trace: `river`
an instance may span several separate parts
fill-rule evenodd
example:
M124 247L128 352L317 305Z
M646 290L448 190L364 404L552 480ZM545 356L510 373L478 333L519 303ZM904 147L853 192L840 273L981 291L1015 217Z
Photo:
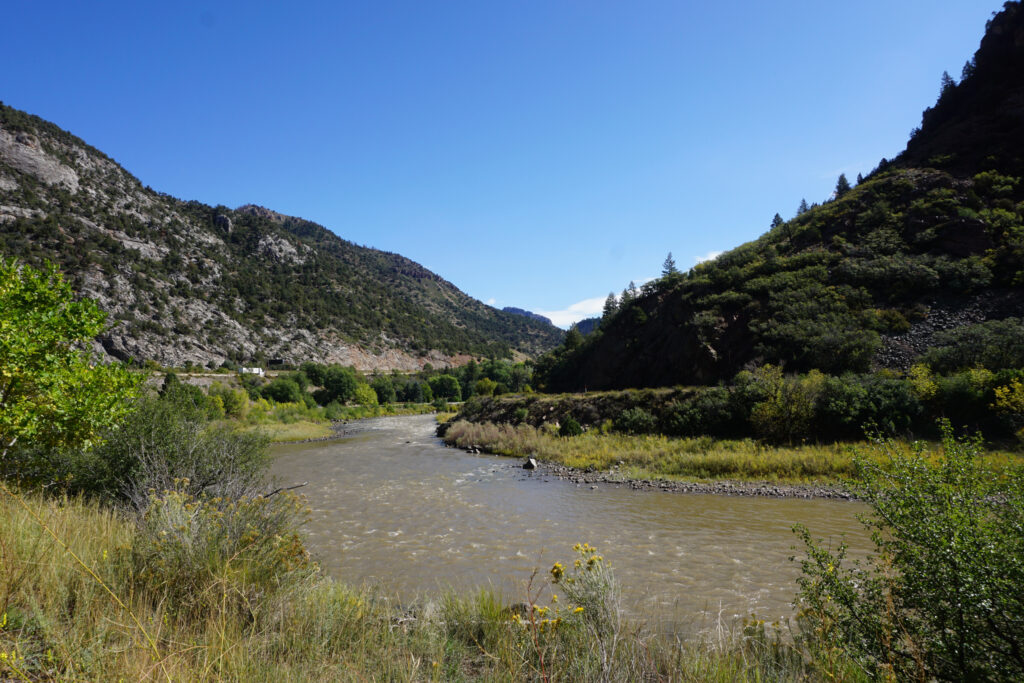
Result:
M328 573L349 584L375 584L405 600L447 589L464 591L490 585L512 601L526 601L526 583L535 568L540 586L553 562L572 563L574 543L590 542L612 563L627 612L670 630L706 629L720 621L729 624L752 614L770 620L791 614L799 566L788 558L802 553L791 526L800 522L835 546L843 535L854 550L869 548L868 536L854 517L865 506L843 501L720 496L639 491L613 485L582 486L523 470L518 460L448 449L435 437L433 416L405 416L366 420L350 425L351 436L326 442L274 446L272 472L282 485L309 481L302 490L314 514L307 528L311 551Z

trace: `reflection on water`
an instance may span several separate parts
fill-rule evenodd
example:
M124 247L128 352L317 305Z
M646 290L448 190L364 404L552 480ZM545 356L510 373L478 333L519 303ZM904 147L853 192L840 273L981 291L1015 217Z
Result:
M373 419L358 423L363 432L341 441L275 447L273 474L285 484L310 481L303 490L314 513L308 531L311 550L328 572L350 584L378 582L405 599L444 588L468 589L491 584L513 600L525 600L525 584L535 567L543 574L555 560L571 560L573 544L588 541L612 562L629 612L690 625L722 616L727 621L755 613L763 619L790 614L798 566L789 560L798 541L790 529L797 522L807 525L815 536L839 540L843 533L854 549L868 547L867 537L854 517L862 505L837 501L732 497L645 492L605 485L594 489L523 471L516 460L470 454L444 447L433 435L434 423L431 415Z

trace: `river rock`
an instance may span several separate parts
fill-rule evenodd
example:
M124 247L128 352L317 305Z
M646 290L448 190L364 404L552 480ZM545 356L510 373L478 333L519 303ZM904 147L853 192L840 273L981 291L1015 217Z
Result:
M538 464L536 459L532 457L528 457L523 464L523 469L531 470L536 469Z

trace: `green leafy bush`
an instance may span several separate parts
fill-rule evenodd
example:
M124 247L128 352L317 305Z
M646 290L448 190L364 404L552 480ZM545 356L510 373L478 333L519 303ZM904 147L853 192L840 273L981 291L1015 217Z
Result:
M559 435L563 437L572 437L581 435L584 431L578 421L571 417L568 417L561 422L559 429Z
M652 414L643 408L636 407L625 410L616 417L614 421L614 429L620 432L632 434L643 434L656 432L657 426L657 420Z
M984 680L1017 681L1024 679L1024 560L1024 476L1021 471L993 472L983 464L981 436L956 438L947 422L941 426L944 453L936 466L928 461L921 445L907 457L891 442L878 442L877 447L890 457L882 466L869 459L857 459L856 492L873 510L863 521L874 533L875 552L870 562L848 562L845 543L834 553L813 540L806 529L797 527L807 552L800 581L800 600L804 637L816 648L840 647L876 677L903 680Z

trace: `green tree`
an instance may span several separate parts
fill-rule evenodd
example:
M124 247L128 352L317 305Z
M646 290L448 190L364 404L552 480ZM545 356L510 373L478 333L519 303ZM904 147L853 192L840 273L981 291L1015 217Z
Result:
M474 394L482 396L489 396L494 395L495 391L499 384L490 378L485 377L477 381L474 387Z
M379 403L384 404L393 403L396 399L396 390L391 377L384 375L379 375L373 379L371 385L375 392Z
M25 445L49 448L87 448L98 442L104 429L116 423L129 412L141 378L128 372L122 365L99 363L87 349L96 336L103 331L106 316L91 299L76 300L70 287L52 264L40 270L0 258L0 460L20 441Z
M354 369L350 367L344 367L332 364L326 371L323 385L327 400L317 401L326 404L333 401L344 403L353 398L358 384L358 378Z
M374 406L378 405L378 400L377 395L373 388L369 385L364 383L359 383L356 388L354 393L353 400L360 405L369 406Z
M613 292L609 294L604 304L602 315L602 319L607 321L615 314L618 309L618 302Z
M810 208L806 200L807 199L801 199L800 205L798 206L797 213L798 216L803 214L807 212Z
M771 222L770 228L774 229L782 225L783 225L784 221L779 213L776 213L773 218Z
M941 425L943 450L935 464L919 443L908 457L898 444L878 441L881 458L858 458L854 490L873 512L862 520L871 531L875 549L869 564L847 564L845 543L833 553L814 540L805 528L796 528L808 548L799 589L805 636L817 647L845 650L879 680L1024 681L1024 525L1024 475L1020 470L996 471L984 462L981 436L956 438L948 422Z
M835 196L837 199L845 195L852 188L844 173L841 173L837 181L835 189Z
M679 272L671 252L668 253L662 267L662 276L666 278L677 276Z
M445 374L430 378L428 382L433 397L450 401L460 401L462 398L459 382L457 378L449 374Z

